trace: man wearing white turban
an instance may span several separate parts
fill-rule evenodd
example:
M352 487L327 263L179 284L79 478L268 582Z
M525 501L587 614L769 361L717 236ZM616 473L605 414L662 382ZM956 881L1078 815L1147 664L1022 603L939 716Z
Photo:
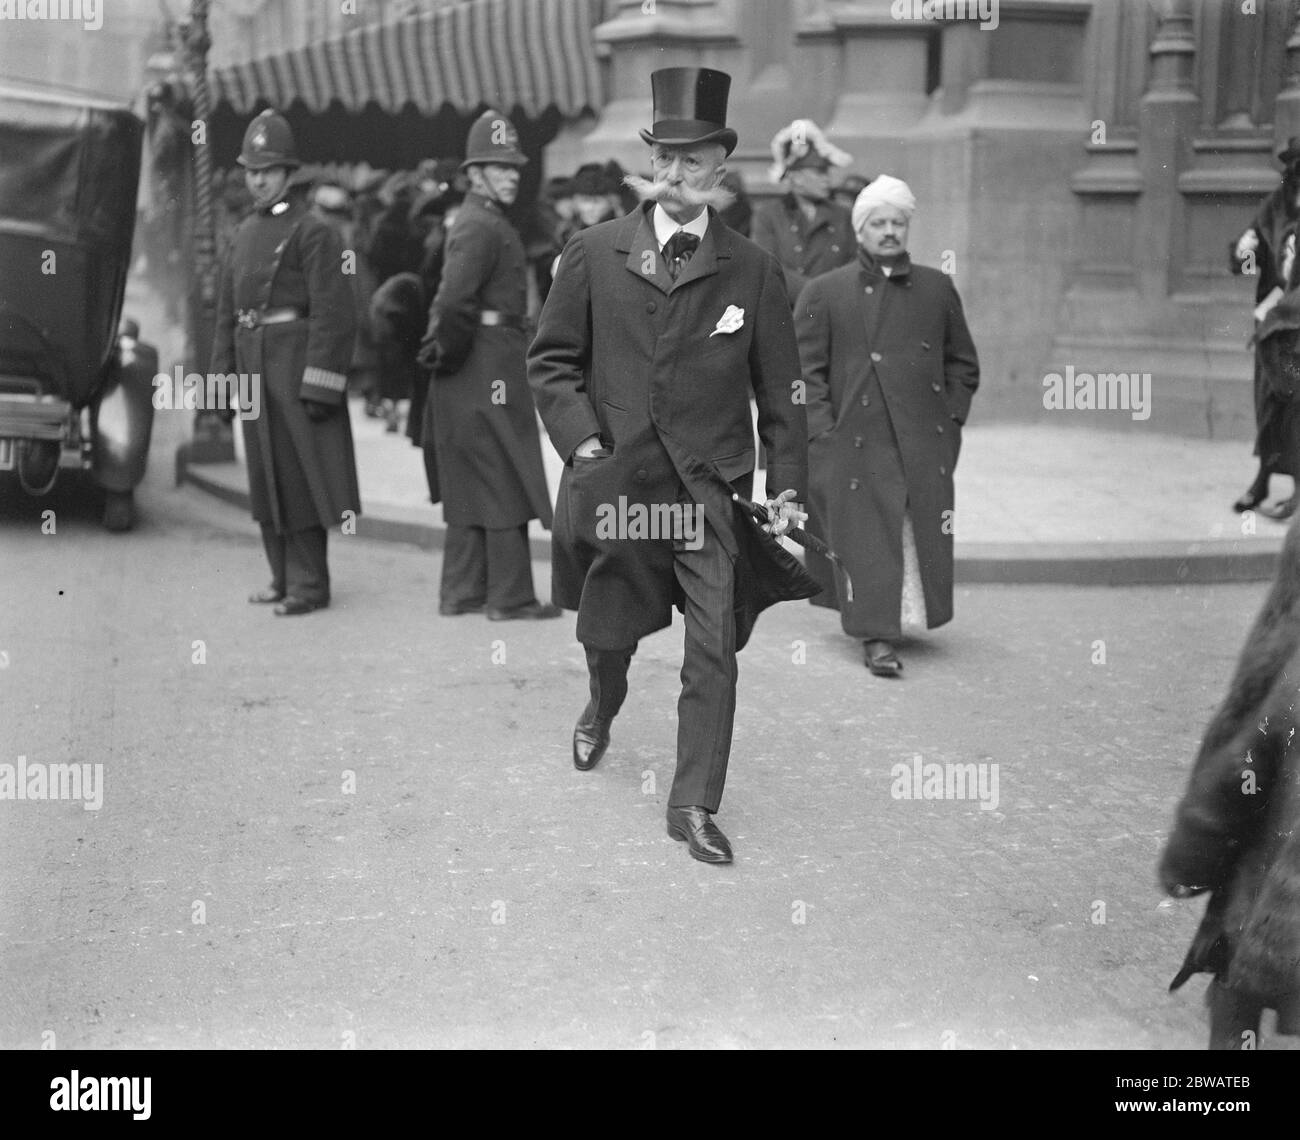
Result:
M902 212L909 221L916 209L916 198L906 183L887 174L880 174L860 192L854 203L851 213L853 231L859 238L869 215L880 206L892 207Z
M810 513L821 519L826 538L843 560L852 583L852 596L837 582L843 631L864 641L866 666L877 676L897 677L903 667L894 650L905 629L938 627L952 619L954 502L953 473L971 400L979 382L978 359L953 281L937 269L911 264L906 248L916 199L904 181L881 174L859 194L851 213L858 246L857 261L811 280L800 293L795 312L808 412Z

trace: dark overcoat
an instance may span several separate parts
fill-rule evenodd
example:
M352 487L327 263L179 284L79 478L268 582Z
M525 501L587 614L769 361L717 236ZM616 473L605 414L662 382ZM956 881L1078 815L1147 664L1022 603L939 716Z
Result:
M905 509L911 512L929 627L941 626L952 618L954 503L953 474L961 444L961 430L979 382L978 359L956 290L949 275L902 259L890 277L867 257L811 281L800 295L795 312L803 374L807 387L811 500L824 523L829 544L842 557L852 581L854 597L850 603L841 590L840 607L844 631L855 637L891 639L899 636L903 564L902 534Z
M743 645L759 608L783 596L804 597L793 575L768 589L751 589L756 575L782 576L776 543L754 543L728 500L730 490L750 496L756 457L750 398L757 401L759 433L769 457L767 496L792 488L803 499L806 481L806 412L796 399L798 360L789 306L776 260L721 223L713 211L699 248L674 282L662 261L647 204L626 216L576 233L563 251L529 356L529 378L552 442L564 461L553 540L553 599L559 606L578 611L577 640L596 649L624 649L669 623L677 594L671 538L612 537L596 525L600 507L670 505L683 496L704 508L704 519L736 562L737 646ZM573 458L577 444L596 434L613 454L600 458ZM729 306L743 310L743 323L733 331L713 333Z
M282 211L256 210L240 224L231 243L222 272L210 371L218 374L243 373L260 377L261 414L243 422L252 514L259 522L272 524L278 532L341 525L345 510L360 514L361 506L346 395L347 370L352 359L357 318L354 294L344 269L342 241L333 229L310 212L300 200L290 199ZM245 327L237 320L240 310L273 310L293 307L306 315L298 320L252 328ZM333 415L313 423L301 403L304 398L335 407Z
M517 527L536 517L548 528L552 521L535 406L526 375L526 261L522 241L497 204L476 194L468 195L448 234L441 280L431 307L423 357L434 365L426 406L424 439L435 441L438 479L445 519L449 524L496 529ZM483 325L483 312L495 313L498 324Z
M1172 989L1198 971L1215 974L1220 984L1237 997L1277 1011L1277 1032L1300 1035L1300 721L1295 698L1300 685L1300 522L1292 523L1279 562L1278 578L1250 632L1227 695L1208 726L1160 864L1160 877L1165 890L1180 896L1212 891L1202 922Z
M752 223L752 237L756 244L772 253L781 265L790 302L792 307L803 287L810 279L846 264L856 258L857 242L852 228L850 211L837 203L826 201L818 203L812 220L806 218L794 194L789 193L780 198L767 202L756 211Z
M406 434L414 445L423 447L431 503L441 502L441 493L438 485L433 438L424 447L423 432L424 412L429 382L428 372L419 362L418 357L427 321L428 304L423 283L419 275L404 271L391 277L376 289L370 301L369 317L382 368L400 373L400 384L411 393Z

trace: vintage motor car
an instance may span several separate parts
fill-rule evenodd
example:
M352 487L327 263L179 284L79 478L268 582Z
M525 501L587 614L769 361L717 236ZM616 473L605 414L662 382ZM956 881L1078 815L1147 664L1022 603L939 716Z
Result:
M83 469L104 493L104 525L113 530L129 529L135 518L133 491L144 476L151 434L153 379L158 370L157 351L141 342L133 322L118 330L132 248L144 124L125 106L81 92L0 80L0 486L9 491L14 481L30 496L50 492L63 469Z

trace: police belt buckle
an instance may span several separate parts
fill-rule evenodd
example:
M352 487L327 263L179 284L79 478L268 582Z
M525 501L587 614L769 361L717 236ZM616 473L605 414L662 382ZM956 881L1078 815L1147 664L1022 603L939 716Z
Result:
M256 309L240 310L237 315L237 322L241 327L251 330L261 326L288 322L304 318L306 314L294 308L281 308L277 309L262 310Z
M506 327L520 330L524 330L524 321L522 317L493 310L483 310L480 314L479 324L486 327Z

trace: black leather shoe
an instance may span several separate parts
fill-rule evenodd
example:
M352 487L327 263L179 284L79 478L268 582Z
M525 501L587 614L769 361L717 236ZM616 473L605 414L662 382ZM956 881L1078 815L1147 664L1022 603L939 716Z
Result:
M1234 502L1232 509L1237 513L1241 513L1254 509L1267 498L1267 486L1261 487L1256 484L1252 485L1239 499Z
M1297 506L1297 495L1292 495L1291 497L1273 504L1260 507L1258 512L1268 518L1280 521L1288 519L1295 513Z
M610 733L611 721L598 717L588 721L580 720L575 727L573 738L573 762L576 769L583 771L592 770L604 755L610 741Z
M557 618L561 617L563 611L555 605L535 601L521 606L506 609L488 608L487 613L487 619L494 621L519 620L541 620Z
M284 593L273 588L268 588L255 592L249 596L248 601L253 604L269 604L281 602L285 597Z
M685 807L669 807L667 811L667 833L673 839L687 842L691 856L700 861L717 864L731 863L733 859L731 847L726 837L712 821L711 815L704 807L689 806Z
M889 642L881 640L872 640L864 642L865 663L873 675L884 677L898 677L902 670L902 662L895 654Z
M328 602L311 602L291 596L286 596L282 602L275 607L274 612L275 616L298 616L310 613L328 606Z
M484 602L463 602L461 603L439 603L439 614L443 616L458 616L466 614L482 613L484 609Z

